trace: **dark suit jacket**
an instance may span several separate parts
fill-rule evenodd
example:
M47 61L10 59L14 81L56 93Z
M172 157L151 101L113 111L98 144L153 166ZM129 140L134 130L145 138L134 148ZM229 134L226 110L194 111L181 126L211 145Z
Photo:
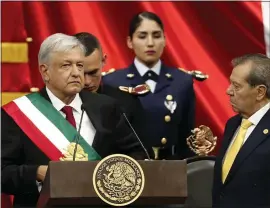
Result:
M39 165L48 165L49 159L25 134L8 114L3 110L1 110L2 126L2 155L1 166L2 192L9 194L15 195L14 204L25 207L28 206L35 206L39 196L36 184L36 173ZM145 155L138 141L127 125L115 100L107 96L91 93L87 91L83 91L79 94L85 106L85 110L94 126L96 130L96 134L93 143L93 147L101 157L105 157L111 154L120 153L128 155L136 159L144 159ZM44 88L40 93L44 97L48 100L50 100Z
M97 93L104 94L113 98L116 99L121 107L123 113L124 112L125 113L129 121L132 125L135 130L139 129L142 123L143 117L143 109L141 104L140 101L137 96L122 91L111 86L102 84L99 88L97 92Z
M143 107L144 123L141 128L137 129L138 133L148 148L153 158L153 152L152 147L161 147L167 149L171 149L174 145L176 154L172 158L171 155L164 155L164 159L181 159L189 157L193 155L186 143L186 138L190 135L195 123L195 95L193 87L193 81L192 76L183 72L178 69L166 66L167 65L162 64L160 74L158 78L154 93L150 92L146 94L138 96ZM128 68L120 69L106 75L102 79L104 84L112 86L116 88L120 86L134 87L141 84L146 84L133 63L131 64ZM177 103L177 106L173 114L165 105L167 95L171 95L173 97L173 101ZM166 144L161 143L162 138L166 138L167 142ZM165 121L165 116L170 117L169 121Z
M250 207L255 208L266 207L270 207L270 109L268 111L258 124L240 150L233 164L224 184L223 184L221 179L223 158L236 130L240 124L242 118L238 115L231 118L226 125L222 145L219 154L217 155L214 172L213 191L213 207ZM263 130L268 129L268 132Z

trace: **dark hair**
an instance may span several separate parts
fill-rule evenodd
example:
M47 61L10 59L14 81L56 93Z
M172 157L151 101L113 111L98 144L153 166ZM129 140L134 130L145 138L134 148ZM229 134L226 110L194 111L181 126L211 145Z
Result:
M86 56L92 55L91 54L95 51L93 50L97 49L101 50L102 53L102 50L99 40L92 34L85 32L80 32L82 33L78 33L74 35L84 46L86 49L85 57Z
M270 58L263 54L249 54L238 57L232 60L232 63L233 67L244 64L249 63L251 64L251 71L247 79L248 84L253 87L260 85L265 85L267 89L266 95L269 99L270 97Z
M132 40L132 37L137 28L140 26L143 19L153 20L154 21L159 25L163 32L164 32L164 26L161 20L155 13L149 12L143 12L139 13L133 17L130 23L129 30L129 35Z

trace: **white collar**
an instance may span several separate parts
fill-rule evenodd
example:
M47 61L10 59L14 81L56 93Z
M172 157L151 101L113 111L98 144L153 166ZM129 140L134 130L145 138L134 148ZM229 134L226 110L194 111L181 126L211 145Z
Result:
M143 64L136 58L135 57L134 64L135 66L141 76L143 76L148 70L152 70L154 72L158 75L160 74L161 67L161 63L160 59L152 68L149 68Z
M51 101L53 106L59 111L65 106L67 105L64 103L57 97L46 87L46 90L49 97ZM78 92L73 100L68 106L70 106L75 110L80 113L81 111L82 100L81 99L79 95L79 94Z
M252 122L252 124L256 126L257 124L258 126L258 124L262 118L267 112L270 108L270 102L268 103L263 107L252 115L252 116L247 119L251 122Z

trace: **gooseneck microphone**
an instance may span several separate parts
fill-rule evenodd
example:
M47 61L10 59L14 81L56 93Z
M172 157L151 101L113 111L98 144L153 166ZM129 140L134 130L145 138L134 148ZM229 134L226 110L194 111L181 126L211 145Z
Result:
M136 132L131 124L128 119L125 113L123 111L123 115L125 119L128 123L130 127L135 135L137 139L140 143L146 154L148 159L151 160L151 159L147 150L144 146L142 142L138 136Z
M75 146L73 154L73 161L75 161L76 156L77 148L80 138L80 133L82 122L83 116L85 109L84 104L82 104L81 107L82 112L80 120L79 127L77 133L75 137Z

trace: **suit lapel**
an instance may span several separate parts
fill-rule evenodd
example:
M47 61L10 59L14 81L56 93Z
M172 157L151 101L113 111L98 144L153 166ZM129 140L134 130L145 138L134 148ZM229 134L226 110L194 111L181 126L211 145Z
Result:
M268 110L268 111L261 120L255 128L242 147L239 152L232 166L227 178L226 182L229 182L232 178L233 176L244 161L252 152L255 148L259 145L270 135L269 132L266 135L264 132L265 129L270 129L270 110Z
M161 67L160 74L158 78L158 80L154 93L158 93L160 91L164 88L170 85L172 77L169 78L165 75L168 74L168 68L166 67L162 64Z
M82 90L80 93L80 96L85 107L85 111L90 119L93 125L96 130L96 132L92 145L92 146L100 155L100 148L102 145L102 139L105 138L101 135L109 133L108 130L105 129L102 124L102 117L103 115L100 108L100 103L96 101L95 96L99 96L98 94L92 93L86 90Z

